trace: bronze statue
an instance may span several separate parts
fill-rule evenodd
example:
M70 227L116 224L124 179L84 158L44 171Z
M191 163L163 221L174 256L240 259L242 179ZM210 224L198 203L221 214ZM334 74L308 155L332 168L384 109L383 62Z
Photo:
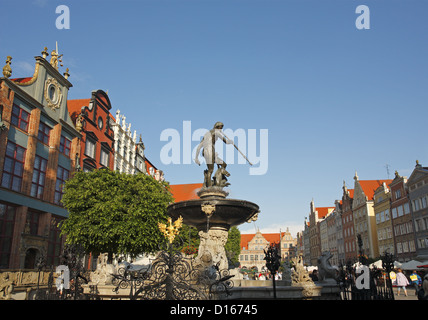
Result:
M203 148L202 153L206 161L207 166L207 170L204 170L204 187L210 187L214 185L221 186L221 187L225 186L224 179L218 179L218 178L213 181L211 178L214 170L214 165L217 164L218 169L221 176L225 177L230 175L226 170L227 165L218 155L215 151L215 143L219 138L223 140L224 143L229 144L233 144L233 141L227 138L222 131L223 123L217 122L212 129L205 134L202 139L197 148L195 162L200 166L200 162L198 158L201 148Z

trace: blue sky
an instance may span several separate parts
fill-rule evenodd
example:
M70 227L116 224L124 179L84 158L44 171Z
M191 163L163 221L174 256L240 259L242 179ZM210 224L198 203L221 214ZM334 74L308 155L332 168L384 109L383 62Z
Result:
M249 164L229 164L230 197L252 201L260 206L261 212L257 222L240 226L242 232L254 231L256 226L266 232L277 232L289 227L293 234L303 228L304 218L308 216L310 202L313 198L316 206L333 206L335 200L341 198L343 181L352 189L355 170L360 179L384 179L393 176L395 169L403 176L410 176L417 158L423 166L428 164L427 133L428 69L427 20L428 2L421 0L332 1L240 0L179 0L111 1L107 0L69 1L36 0L32 1L3 1L0 5L0 57L12 56L13 77L31 76L34 69L34 58L47 46L50 53L57 40L60 53L64 54L62 72L69 67L73 86L68 99L89 98L92 90L108 90L114 113L119 109L143 137L147 157L164 172L171 184L202 182L203 168L193 164L163 164L160 158L161 149L168 143L159 138L165 129L175 129L183 136L183 121L191 121L191 131L201 128L210 129L216 121L223 121L225 128L251 130L268 129L268 172L263 175L249 175ZM357 30L355 23L359 15L355 11L360 4L370 8L370 30ZM70 10L70 29L56 29L57 5L67 5Z

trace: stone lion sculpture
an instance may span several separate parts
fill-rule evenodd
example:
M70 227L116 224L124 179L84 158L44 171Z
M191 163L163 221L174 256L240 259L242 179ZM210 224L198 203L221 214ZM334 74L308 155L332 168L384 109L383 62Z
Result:
M333 279L335 280L337 276L337 270L331 266L330 262L328 261L332 258L332 254L328 251L326 251L322 253L322 254L318 259L318 267L319 281L324 281L327 279Z

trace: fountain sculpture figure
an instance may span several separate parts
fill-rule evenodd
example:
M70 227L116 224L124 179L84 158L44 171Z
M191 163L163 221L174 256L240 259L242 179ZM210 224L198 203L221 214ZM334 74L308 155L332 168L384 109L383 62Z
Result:
M228 193L224 188L230 185L227 178L231 175L226 169L227 165L218 155L215 149L215 142L220 139L227 144L233 144L236 149L245 157L245 156L227 136L222 131L223 123L217 122L212 129L205 134L197 148L195 162L200 166L199 155L201 150L207 166L207 168L204 172L204 181L203 186L198 193L199 199L183 201L172 204L168 207L168 215L176 220L181 216L185 224L197 228L200 238L200 244L198 254L196 261L203 267L207 267L218 266L219 270L228 269L228 262L224 246L227 242L229 229L240 224L257 220L259 209L258 205L248 201L235 199L227 199ZM215 165L217 165L217 169L214 173ZM249 160L245 158L250 164Z

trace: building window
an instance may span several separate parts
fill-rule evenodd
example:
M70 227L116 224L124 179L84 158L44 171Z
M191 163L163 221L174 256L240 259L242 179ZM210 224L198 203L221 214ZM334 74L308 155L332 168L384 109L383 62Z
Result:
M26 230L28 234L35 235L37 235L38 231L39 219L39 213L30 211L28 211L27 214Z
M95 142L92 140L87 138L85 145L85 155L92 158L93 159L95 159Z
M14 104L12 109L11 122L13 125L17 127L26 132L28 132L28 126L30 114L15 104Z
M6 148L6 152L5 156L3 172L2 179L2 186L11 189L15 191L21 191L22 178L24 169L25 152L26 150L18 145L12 142L8 141Z
M425 196L421 198L421 206L422 208L426 208L427 206L427 200Z
M15 221L15 214L16 208L4 204L0 204L0 269L9 269L9 262L12 242L13 232Z
M38 135L38 139L43 143L48 145L49 143L49 139L51 128L42 122L40 122L39 127Z
M409 214L410 212L410 208L409 203L406 203L403 205L404 209L404 214Z
M71 141L63 136L64 135L61 135L60 142L59 151L63 154L67 156L71 155L70 154L71 145Z
M47 260L47 265L55 266L59 264L59 258L61 251L62 247L62 243L60 233L61 232L60 228L60 224L63 219L58 217L52 216L51 221L49 233L48 245Z
M395 199L400 199L401 197L401 189L399 189L395 191Z
M100 158L100 164L106 167L110 166L109 165L109 152L103 149L101 149Z
M417 199L413 201L413 211L417 211L421 208L420 207L419 199Z
M123 148L123 157L125 160L126 162L128 154L127 147L124 143Z
M61 200L63 195L63 191L64 185L69 176L69 170L66 169L60 166L58 166L57 172L57 176L55 188L55 192L54 201L56 204L61 205Z
M398 217L402 216L404 213L403 208L404 207L400 205L400 206L397 207L397 211Z
M47 164L47 160L41 157L36 155L35 160L32 181L31 192L31 196L41 199L42 200L45 181Z

